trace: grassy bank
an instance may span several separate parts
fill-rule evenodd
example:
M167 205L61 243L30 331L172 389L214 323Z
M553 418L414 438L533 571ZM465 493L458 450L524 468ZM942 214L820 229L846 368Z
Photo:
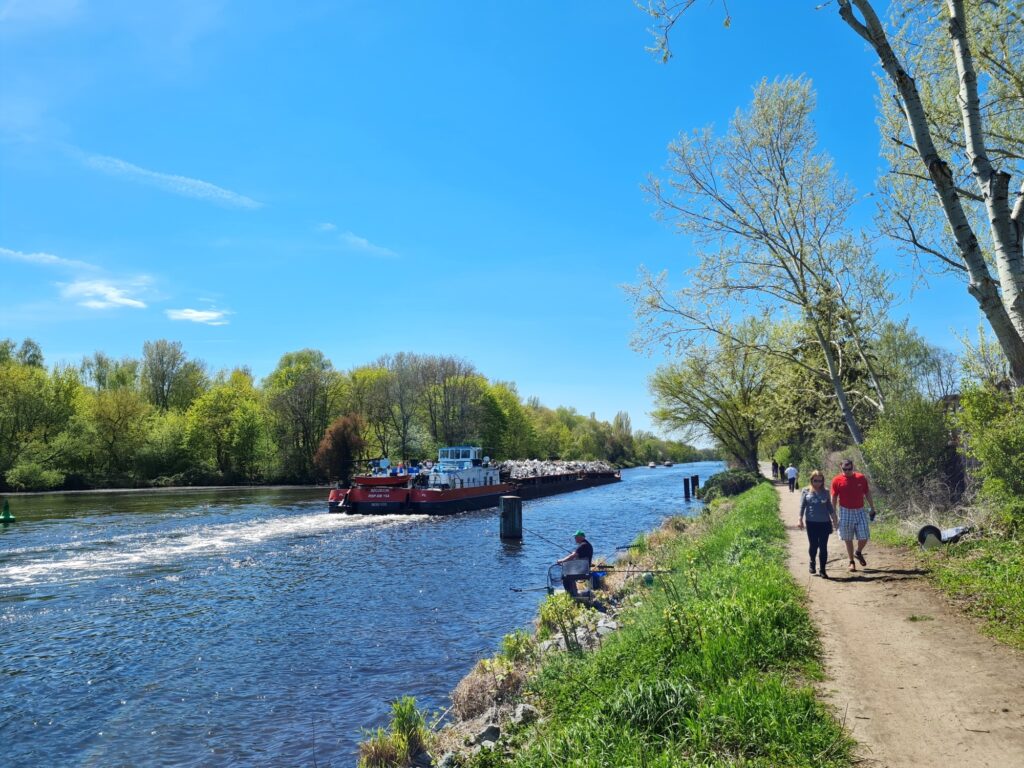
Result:
M971 536L957 543L944 546L930 552L921 550L913 533L903 531L896 523L887 523L876 528L875 536L880 542L907 548L929 572L929 577L935 585L951 597L969 613L985 620L985 631L1001 641L1024 650L1024 542L994 534Z
M660 566L675 571L630 594L631 607L617 614L623 628L612 634L593 652L565 652L546 655L527 684L524 697L540 709L544 718L534 725L506 728L495 749L485 749L464 764L476 768L497 766L603 768L630 766L664 767L686 765L804 766L850 766L851 743L840 726L815 698L809 681L818 675L816 636L797 589L784 566L785 533L777 514L777 497L771 486L765 484L719 506L685 534L650 546Z

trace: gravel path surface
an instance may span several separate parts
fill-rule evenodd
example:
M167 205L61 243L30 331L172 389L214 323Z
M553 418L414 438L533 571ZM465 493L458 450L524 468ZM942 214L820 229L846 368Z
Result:
M810 613L821 634L827 678L818 689L860 745L859 754L865 766L963 768L1024 766L1024 655L981 634L977 623L964 616L927 582L924 571L906 554L870 541L865 550L867 565L850 574L844 545L834 533L829 542L829 576L827 580L809 574L806 533L797 528L800 495L779 484L780 508L789 536L789 566L795 580L807 589Z

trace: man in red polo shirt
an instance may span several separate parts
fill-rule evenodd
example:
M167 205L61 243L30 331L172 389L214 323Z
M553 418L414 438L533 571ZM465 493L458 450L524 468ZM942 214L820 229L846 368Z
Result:
M867 566L863 551L869 538L869 518L864 509L864 500L868 501L871 521L875 518L875 510L867 479L862 473L855 472L852 460L844 459L841 465L842 473L833 479L831 487L832 506L839 519L839 534L846 546L849 558L849 571L856 571L855 558L863 566ZM853 539L857 539L857 548L854 552Z

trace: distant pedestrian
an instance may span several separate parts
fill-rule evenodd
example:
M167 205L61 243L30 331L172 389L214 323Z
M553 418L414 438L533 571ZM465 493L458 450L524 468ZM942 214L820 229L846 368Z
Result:
M789 492L795 492L798 473L797 469L791 462L785 471L785 475L788 482Z
M846 459L841 464L842 472L832 480L831 493L833 507L839 519L839 535L845 544L849 558L849 571L856 571L855 557L861 566L867 566L863 551L870 536L869 529L869 520L873 521L875 517L875 510L867 478L859 472L855 472L852 460ZM870 513L866 514L864 508L865 498L869 505ZM857 539L857 550L853 546L853 539Z
M577 530L574 535L574 539L577 546L573 551L566 556L556 561L560 564L576 559L585 560L587 564L587 571L589 571L591 562L593 558L593 548L590 542L586 538L585 533L581 530ZM577 583L578 580L587 576L586 574L571 576L563 576L562 580L565 591L574 598L578 595Z
M778 463L773 459L771 464L772 470L772 479L779 479L779 471L780 467Z
M809 545L809 571L813 574L817 572L822 578L828 578L826 569L828 558L827 545L828 539L838 522L828 491L825 487L824 476L820 470L814 470L810 477L810 486L802 492L798 527L802 528L806 527ZM819 564L816 571L816 556Z

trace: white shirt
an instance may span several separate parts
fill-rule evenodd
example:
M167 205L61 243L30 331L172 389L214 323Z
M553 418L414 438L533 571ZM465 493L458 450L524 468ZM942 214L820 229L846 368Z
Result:
M795 467L791 466L786 469L786 475L788 479L793 479L797 477L798 471Z

